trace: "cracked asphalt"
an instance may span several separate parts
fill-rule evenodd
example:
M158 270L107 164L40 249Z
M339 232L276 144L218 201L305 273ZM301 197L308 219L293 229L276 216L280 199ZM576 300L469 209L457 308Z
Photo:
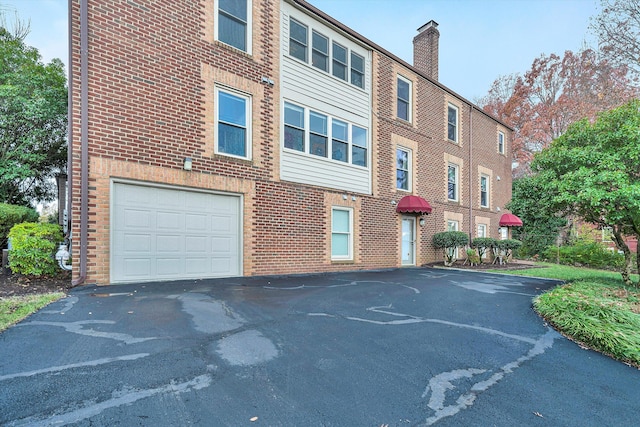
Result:
M0 335L0 426L190 426L517 426L632 426L638 423L640 371L574 344L548 327L532 310L532 297L558 284L547 280L462 271L414 268L385 271L278 277L253 277L80 288Z

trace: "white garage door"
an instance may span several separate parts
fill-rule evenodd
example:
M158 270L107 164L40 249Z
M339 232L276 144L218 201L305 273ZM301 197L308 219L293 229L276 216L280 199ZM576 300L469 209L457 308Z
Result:
M241 272L241 221L240 197L121 183L113 185L111 236L111 282L154 281L182 279L239 276Z

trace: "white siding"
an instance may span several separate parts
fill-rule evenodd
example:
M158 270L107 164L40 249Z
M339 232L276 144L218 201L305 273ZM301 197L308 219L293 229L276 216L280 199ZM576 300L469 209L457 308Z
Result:
M281 65L281 93L283 101L288 101L351 123L367 129L368 138L367 155L367 168L359 167L301 153L292 152L281 148L281 179L306 184L366 194L371 194L371 154L372 150L371 127L371 52L334 30L294 8L286 2L282 2ZM299 22L319 32L334 41L365 58L364 90L293 58L288 55L289 35L289 20L291 16Z

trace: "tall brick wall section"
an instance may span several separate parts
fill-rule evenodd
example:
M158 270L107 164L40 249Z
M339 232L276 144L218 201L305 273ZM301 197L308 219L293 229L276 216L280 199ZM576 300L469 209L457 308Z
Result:
M413 193L428 199L435 210L417 230L417 265L440 258L431 245L432 234L445 229L445 211L469 217L469 201L464 199L454 205L446 200L446 165L443 157L450 153L472 166L471 183L466 175L461 179L462 193L468 195L470 186L479 187L476 165L481 164L503 178L492 186L493 206L503 206L510 197L510 152L497 156L497 123L476 112L473 116L473 154L469 156L469 106L460 102L461 144L445 141L446 107L450 94L382 54L373 54L372 194L344 194L340 191L279 181L280 125L279 60L279 0L253 0L252 53L248 55L213 40L213 0L89 0L89 126L89 223L87 283L109 284L111 181L119 179L210 190L243 195L243 275L261 275L400 267L401 219L393 204L408 194L395 188L396 145L407 145L415 152ZM215 112L212 86L223 85L252 94L252 159L242 160L214 154L213 123ZM73 9L72 30L73 163L72 224L74 260L79 260L80 210L80 0L71 0ZM331 207L347 207L354 213L354 259L350 261L331 261ZM400 73L413 81L413 119L410 124L395 118L396 75ZM487 217L497 224L498 213L479 210L479 191L474 191L473 213ZM184 157L193 157L193 171L182 171ZM264 85L261 77L274 79L276 86ZM78 262L74 262L74 278L78 278ZM468 232L470 220L463 221L463 230ZM490 230L497 238L497 225Z

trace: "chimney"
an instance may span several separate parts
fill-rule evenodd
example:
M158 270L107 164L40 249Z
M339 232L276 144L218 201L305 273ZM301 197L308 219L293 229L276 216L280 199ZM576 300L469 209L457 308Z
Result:
M424 73L436 81L438 81L438 52L439 38L438 23L432 20L418 29L418 35L414 37L413 41L414 51L413 64L416 69Z

